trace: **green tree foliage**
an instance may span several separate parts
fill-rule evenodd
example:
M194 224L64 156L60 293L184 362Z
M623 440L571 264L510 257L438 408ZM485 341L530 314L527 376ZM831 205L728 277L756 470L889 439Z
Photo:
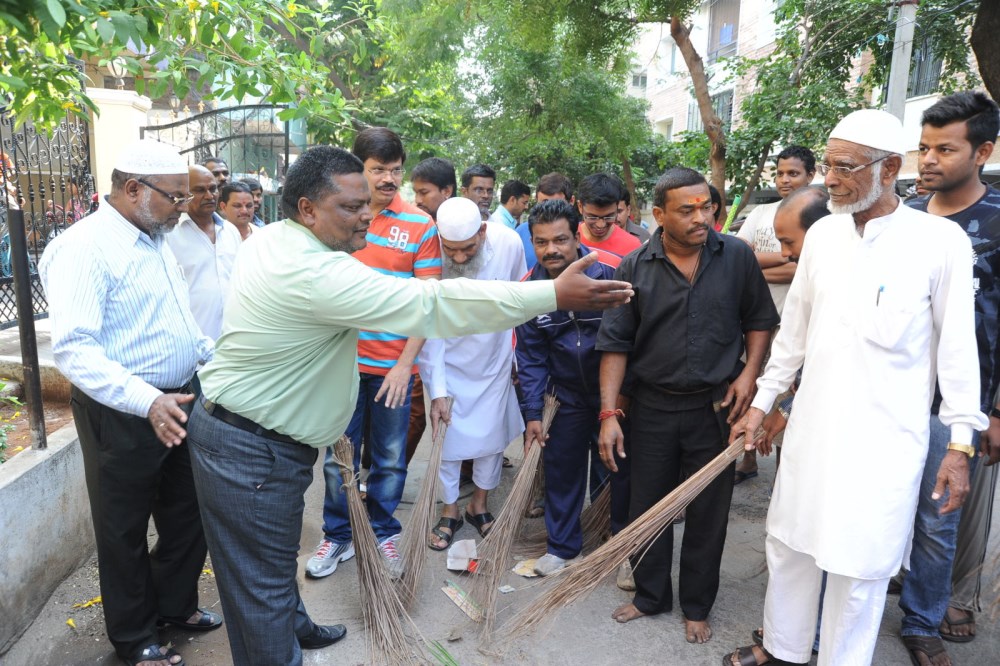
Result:
M155 98L172 91L183 98L193 86L219 99L241 99L247 95L267 98L270 102L298 104L297 115L317 114L342 124L352 116L346 88L337 70L313 53L328 40L337 40L345 58L353 58L378 23L372 20L370 5L342 3L336 7L323 0L307 6L269 0L27 0L27 12L19 0L0 0L0 89L20 121L30 117L37 127L52 127L63 118L67 109L81 114L94 107L85 92L85 83L77 66L79 59L120 59L135 78L138 91Z

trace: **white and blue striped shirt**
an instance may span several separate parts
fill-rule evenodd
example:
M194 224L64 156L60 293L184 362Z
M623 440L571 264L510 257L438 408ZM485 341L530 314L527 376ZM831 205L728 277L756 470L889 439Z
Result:
M187 287L174 256L163 236L151 237L126 220L107 200L102 201L98 211L76 223L53 240L44 253L38 268L49 304L53 353L58 370L92 399L120 411L144 417L163 388L181 387L191 379L198 363L211 359L214 342L202 334L190 311Z

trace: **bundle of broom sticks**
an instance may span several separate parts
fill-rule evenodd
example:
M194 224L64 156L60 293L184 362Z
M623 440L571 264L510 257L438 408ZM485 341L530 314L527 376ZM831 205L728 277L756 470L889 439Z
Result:
M645 550L671 524L673 520L701 491L725 470L743 452L745 436L741 436L701 469L590 555L547 578L555 578L555 583L501 628L500 641L508 642L525 633L537 628L556 611L578 600L593 590L607 576L616 571L623 562Z
M409 644L404 629L404 622L408 620L412 624L398 596L380 552L356 479L353 463L353 444L345 435L334 445L334 457L341 470L343 484L342 489L347 495L347 502L356 555L359 584L359 596L367 633L367 643L370 664L419 664L423 661L417 658Z
M582 512L580 518L583 541L582 552L589 552L599 546L610 533L610 510L611 502L609 477L600 487L598 495ZM521 557L539 557L545 554L547 549L547 531L544 523L534 522L526 523L515 545L515 550Z
M423 482L417 498L414 503L410 520L403 534L401 548L401 556L404 567L404 574L396 583L399 596L405 608L411 609L417 597L417 587L421 581L428 550L427 541L432 528L437 498L437 489L443 446L447 426L443 421L436 436L432 440L432 446ZM450 412L452 399L448 397L448 407Z
M487 536L477 549L478 567L470 589L470 596L479 604L483 614L482 638L486 643L490 640L495 622L498 591L501 579L510 565L512 547L520 529L523 516L532 499L532 490L542 448L536 444L528 449L503 508ZM542 442L545 438L559 405L558 400L552 395L546 395L542 418Z

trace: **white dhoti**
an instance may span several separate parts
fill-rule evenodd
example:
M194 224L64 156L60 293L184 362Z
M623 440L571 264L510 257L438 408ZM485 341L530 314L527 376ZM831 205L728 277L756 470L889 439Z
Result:
M494 490L499 484L503 462L503 453L474 458L473 463L473 469L472 480L476 487L483 490ZM441 483L441 499L444 504L455 504L459 499L461 467L464 461L456 460L443 460L440 465L439 474L439 479Z
M812 556L793 550L776 538L768 534L765 545L769 576L764 611L764 648L777 659L804 664L810 660L815 634L822 576L823 572ZM822 612L818 666L867 666L871 664L885 603L888 578L869 580L828 573Z

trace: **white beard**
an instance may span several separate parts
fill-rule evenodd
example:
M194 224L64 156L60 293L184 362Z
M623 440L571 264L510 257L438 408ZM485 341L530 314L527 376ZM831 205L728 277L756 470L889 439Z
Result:
M828 208L832 214L853 214L865 211L869 209L881 198L884 193L886 188L880 183L881 168L872 168L871 185L869 192L866 196L855 202L850 204L835 204L831 198L828 204Z

